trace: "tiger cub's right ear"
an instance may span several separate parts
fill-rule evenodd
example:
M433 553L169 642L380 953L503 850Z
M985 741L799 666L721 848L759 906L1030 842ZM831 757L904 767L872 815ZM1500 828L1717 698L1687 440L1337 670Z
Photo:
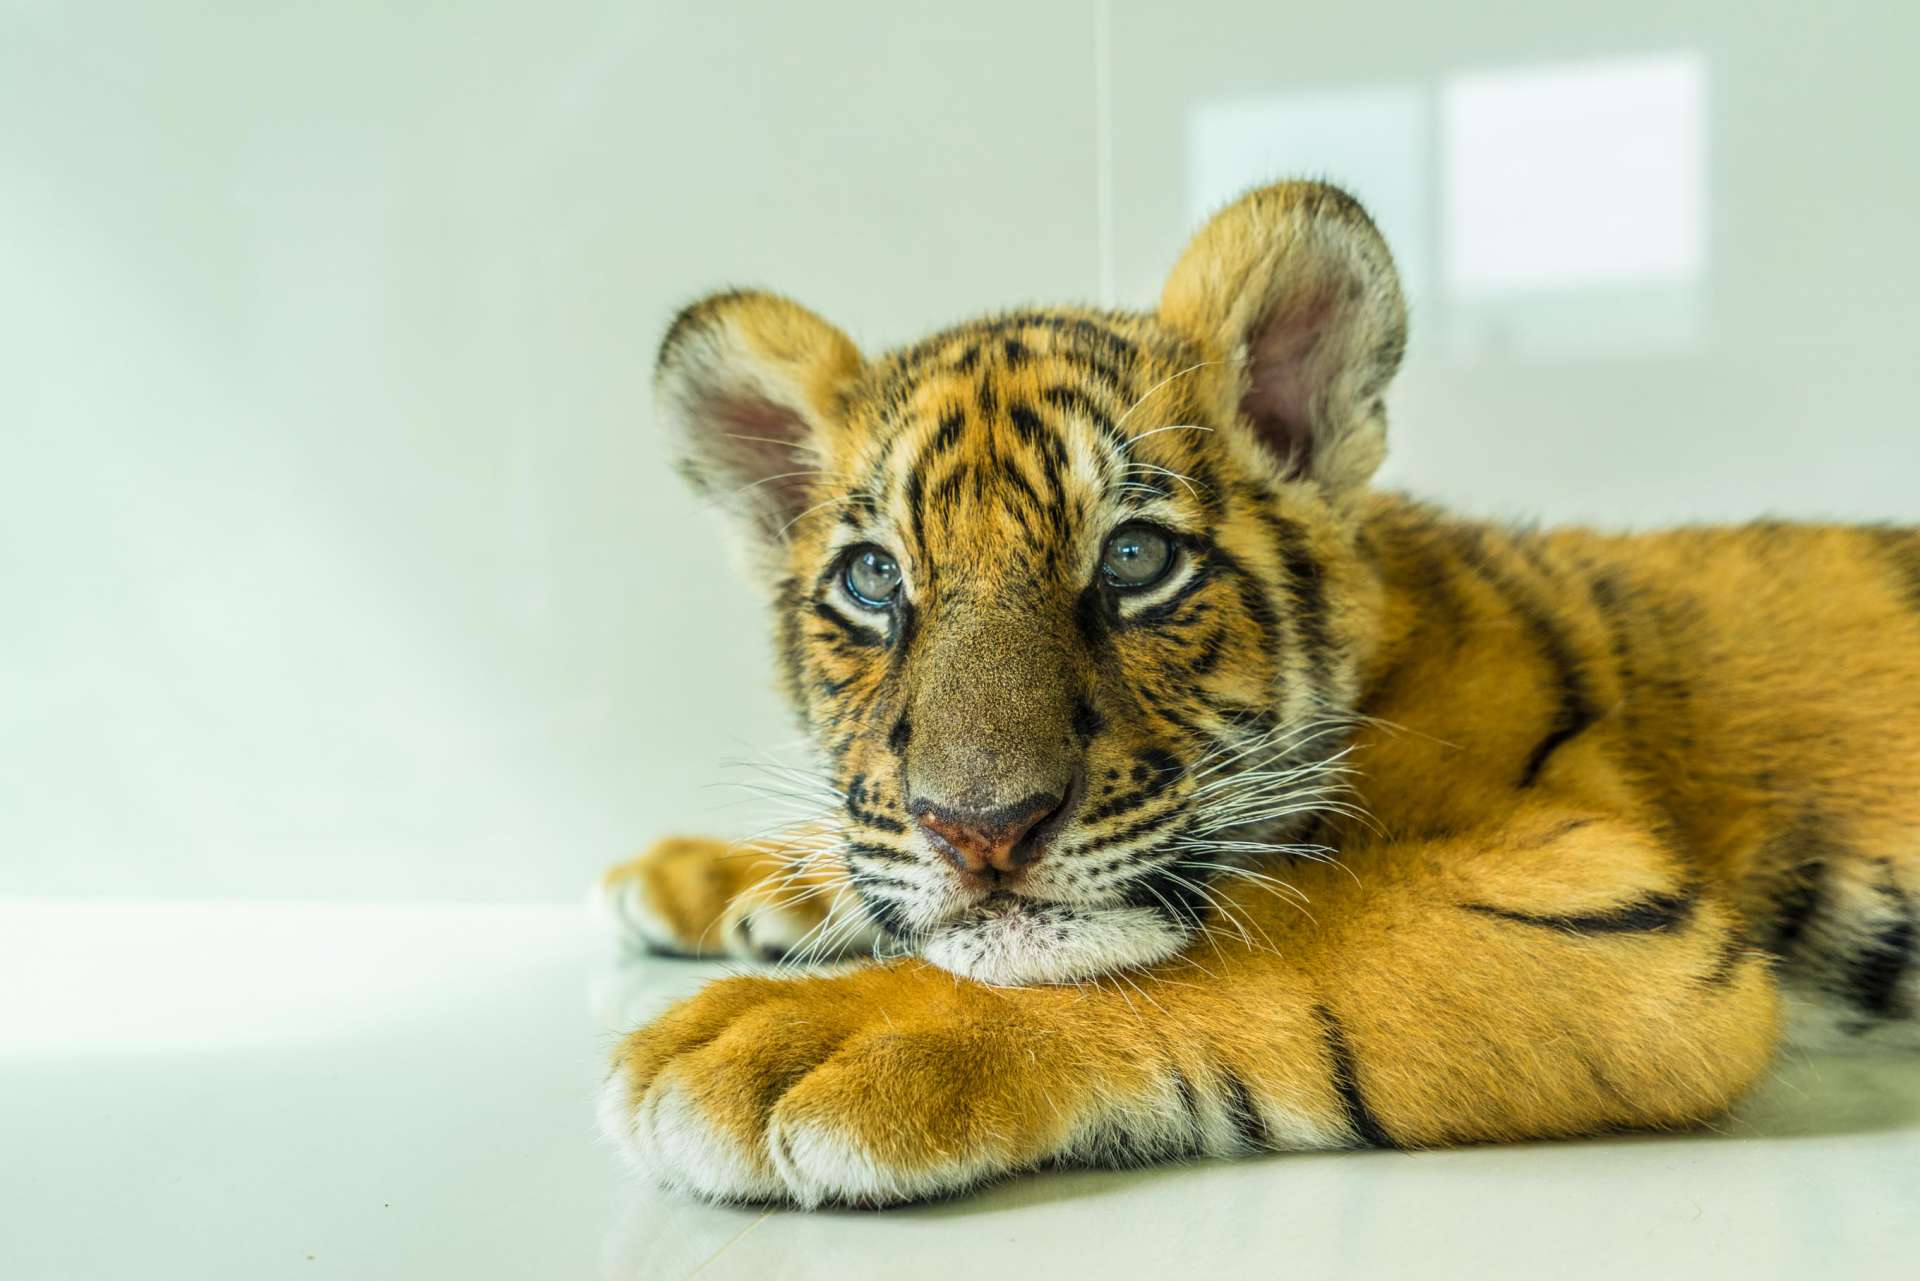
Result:
M695 488L741 518L762 541L778 542L791 522L808 508L810 496L835 460L843 393L860 377L864 365L858 349L841 331L793 301L761 291L734 291L711 295L684 309L673 321L660 347L654 378L656 405L673 438L676 466Z

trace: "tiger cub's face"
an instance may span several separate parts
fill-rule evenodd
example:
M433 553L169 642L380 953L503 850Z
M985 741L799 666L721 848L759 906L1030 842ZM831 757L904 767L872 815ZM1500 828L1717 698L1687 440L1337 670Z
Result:
M1167 957L1193 939L1210 904L1209 882L1260 849L1295 838L1328 796L1364 633L1347 510L1383 451L1381 393L1401 351L1404 316L1389 257L1358 205L1330 188L1293 183L1255 192L1214 219L1177 266L1157 314L1023 311L960 327L869 363L817 316L770 294L719 294L682 313L664 342L657 385L690 478L741 515L771 586L785 682L831 773L843 837L832 850L874 922L942 967L989 982L1067 981Z

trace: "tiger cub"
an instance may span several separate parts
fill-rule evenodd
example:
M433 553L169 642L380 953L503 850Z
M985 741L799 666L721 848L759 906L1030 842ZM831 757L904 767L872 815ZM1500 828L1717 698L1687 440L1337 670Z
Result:
M872 359L809 310L762 292L716 294L676 318L658 354L657 399L687 479L735 515L770 595L782 683L820 750L819 821L739 849L704 839L671 840L609 874L605 888L633 940L660 951L751 956L883 954L850 970L721 979L623 1040L602 1100L606 1130L658 1180L708 1198L872 1205L946 1194L1045 1163L1128 1163L1292 1149L1406 1147L1688 1126L1721 1112L1764 1073L1783 1035L1848 1047L1916 1043L1920 901L1920 532L1769 524L1635 536L1516 532L1456 518L1368 486L1386 448L1384 394L1405 347L1405 305L1388 249L1357 202L1325 184L1285 183L1250 192L1198 232L1150 313L1044 308L990 316Z

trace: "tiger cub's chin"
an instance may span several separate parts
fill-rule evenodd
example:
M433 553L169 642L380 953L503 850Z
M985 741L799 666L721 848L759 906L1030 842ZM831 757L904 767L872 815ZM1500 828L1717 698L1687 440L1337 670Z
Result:
M1182 949L1191 935L1151 909L1126 906L1097 907L1015 900L978 905L962 916L932 929L915 948L928 962L957 975L999 986L1074 983L1162 961Z

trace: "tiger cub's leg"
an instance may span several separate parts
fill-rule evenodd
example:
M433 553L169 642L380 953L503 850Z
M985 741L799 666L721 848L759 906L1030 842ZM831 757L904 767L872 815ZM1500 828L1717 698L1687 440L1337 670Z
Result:
M677 837L660 841L638 857L609 869L597 890L623 944L636 950L690 957L732 956L745 959L823 961L872 951L879 937L846 883L838 859L805 836L792 846L770 843L737 844L711 838Z
M711 984L625 1039L603 1095L602 1123L634 1163L664 1183L712 1198L871 1205L941 1195L1040 1164L1116 1163L1354 1146L1413 1147L1689 1126L1719 1114L1768 1068L1779 1018L1771 968L1745 938L1736 912L1646 829L1586 809L1535 803L1486 828L1346 852L1347 869L1308 862L1285 871L1313 914L1253 883L1217 883L1215 907L1248 929L1195 943L1190 954L1110 982L992 988L911 959L806 977L738 976Z

